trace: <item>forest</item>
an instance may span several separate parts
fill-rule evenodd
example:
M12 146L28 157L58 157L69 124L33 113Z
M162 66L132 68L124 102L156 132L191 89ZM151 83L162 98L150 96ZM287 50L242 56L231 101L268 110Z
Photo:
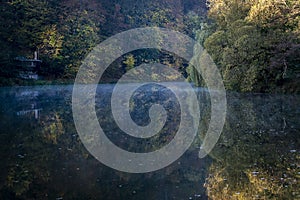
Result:
M139 200L176 199L207 200L300 199L300 46L300 0L1 0L0 7L0 199L19 200L42 199L100 199L111 200L124 199ZM216 64L211 68L204 68L210 75L219 70L226 90L226 94L212 87L188 60L165 49L148 48L133 50L115 59L104 72L97 84L89 81L97 76L93 61L112 59L103 51L95 51L105 54L99 59L87 59L95 47L115 35L134 28L160 27L176 31L196 40L208 54L198 56L196 45L189 46L197 64ZM157 63L172 68L167 75L155 65L131 74L136 82L122 81L122 76L147 63ZM77 82L80 66L88 64L84 78ZM136 40L150 41L147 34L130 36ZM138 137L139 130L156 133L150 137ZM105 51L123 50L121 44L108 46ZM199 153L207 146L213 148L204 159ZM185 141L190 141L185 150L173 156ZM135 88L137 82L145 79L152 82ZM184 44L175 37L176 45L185 50ZM127 165L132 167L131 172L118 167ZM162 79L171 82L164 85L156 84ZM169 159L169 165L160 167L161 163ZM152 169L145 171L133 171L138 168ZM142 153L146 159L135 159ZM147 156L159 152L157 158ZM181 74L186 79L177 82ZM209 55L213 62L205 62ZM212 138L216 143L207 145ZM99 156L92 151L104 153ZM192 86L191 90L181 85ZM195 135L187 134L191 129ZM120 149L128 154L118 153ZM152 79L145 78L149 73ZM122 128L119 121L125 122Z
M162 27L181 32L197 40L207 51L220 70L226 89L243 92L292 93L300 93L300 2L296 0L155 0L148 1L142 0L60 0L7 0L0 3L0 34L0 85L20 85L46 83L72 83L83 59L96 45L117 33L134 28L143 27ZM42 81L28 81L18 77L19 69L16 65L16 58L21 57L32 59L34 51L37 51L42 62L37 73L43 77ZM112 82L127 70L141 63L147 53L133 52L119 60L106 74L103 81ZM198 86L205 86L204 82L194 68L179 62L179 69L187 78ZM156 57L160 63L167 58L167 63L175 63L165 55ZM148 54L158 53L150 50Z

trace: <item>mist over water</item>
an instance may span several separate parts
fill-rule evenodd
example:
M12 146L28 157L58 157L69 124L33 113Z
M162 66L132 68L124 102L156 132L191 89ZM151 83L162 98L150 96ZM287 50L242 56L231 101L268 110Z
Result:
M225 198L229 199L239 195L249 199L256 198L279 199L283 197L294 199L299 198L299 176L300 96L294 95L249 94L227 93L227 100L228 104L226 122L221 137L212 152L204 159L198 159L199 148L204 137L210 120L210 100L208 90L200 88L195 89L199 102L201 120L198 133L192 145L184 155L172 164L165 168L154 172L143 174L133 174L120 172L107 167L94 158L85 148L81 142L74 125L71 106L72 100L72 85L62 86L8 87L0 88L0 152L1 156L0 169L0 199L155 199L218 199ZM112 116L110 101L114 84L98 84L95 104L98 120L108 138L115 144L123 149L133 152L151 152L169 143L175 135L180 119L180 110L179 105L171 91L166 88L149 84L136 91L130 101L131 108L130 113L133 120L140 126L146 126L149 122L149 109L152 104L159 104L164 106L168 116L162 131L158 135L145 139L137 138L127 135L118 128ZM227 193L222 189L227 187Z

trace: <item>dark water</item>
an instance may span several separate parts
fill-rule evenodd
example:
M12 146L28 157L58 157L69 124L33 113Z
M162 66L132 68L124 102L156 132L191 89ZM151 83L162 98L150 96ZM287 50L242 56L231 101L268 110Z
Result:
M198 137L187 152L179 159L169 166L154 172L143 174L131 174L117 171L103 165L88 152L80 141L73 122L71 105L72 101L72 86L41 86L37 87L0 88L0 152L1 156L0 169L0 199L138 199L156 199L160 200L179 199L300 199L300 153L300 96L286 95L244 94L228 93L228 108L226 122L221 136L213 151L204 159L198 159L199 147L209 121L209 94L204 90L195 90L200 98L201 118ZM147 113L148 106L155 101L162 103L168 112L168 124L158 138L146 141L130 138L121 132L114 122L110 110L110 96L114 85L99 85L96 100L96 108L99 122L106 134L114 143L123 148L133 151L149 151L160 148L171 140L178 127L180 113L174 96L164 88L159 89L163 92L158 93L137 91L136 98L132 100L133 106L131 116L137 124L144 125L150 122ZM139 144L143 149L138 148Z

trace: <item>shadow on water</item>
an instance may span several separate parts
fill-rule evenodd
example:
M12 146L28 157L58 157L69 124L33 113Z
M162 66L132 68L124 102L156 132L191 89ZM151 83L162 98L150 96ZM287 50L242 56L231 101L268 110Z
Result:
M299 160L300 134L300 96L287 95L246 94L228 93L228 109L226 123L220 139L210 155L203 159L197 159L199 147L208 125L210 114L209 94L205 90L197 89L201 111L201 119L198 136L190 148L182 157L166 168L154 172L143 174L130 174L116 171L101 164L83 146L76 131L72 117L71 105L72 101L72 86L40 86L34 87L0 88L0 152L1 156L0 169L0 199L164 199L295 199L300 198L299 190L300 166ZM163 131L156 136L147 140L131 138L122 133L113 120L110 108L110 99L113 85L99 85L97 90L96 105L98 120L108 137L117 145L127 150L139 152L146 152L161 148L173 138L178 128L180 110L175 98L164 88L159 89L163 92L157 93L138 91L131 102L131 115L137 124L142 124L150 118L145 113L152 103L162 103L168 112L168 119Z

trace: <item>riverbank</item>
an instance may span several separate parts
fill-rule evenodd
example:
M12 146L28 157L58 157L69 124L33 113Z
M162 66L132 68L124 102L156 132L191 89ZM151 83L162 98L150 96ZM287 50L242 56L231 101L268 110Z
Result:
M22 86L49 85L67 85L74 84L75 79L73 78L61 78L55 79L47 78L36 80L30 79L10 78L6 78L0 77L0 87L5 87ZM102 79L98 82L101 84L110 83L117 83L118 81L118 79L108 77L110 78L100 78Z
M74 84L75 79L48 79L34 80L32 79L30 80L14 78L0 78L0 87L7 87L20 86L51 85L67 85ZM280 94L300 94L300 80L297 82L293 81L289 82L286 83L281 86L273 88L263 92L259 92L259 93ZM115 79L104 79L106 80L102 80L98 83L115 83L119 80ZM242 92L240 91L235 91L238 92ZM226 91L230 91L232 90L228 90ZM257 91L254 92L257 93Z
M74 79L56 79L50 80L52 79L35 80L31 79L27 79L9 78L8 79L0 78L0 87L4 87L11 86L11 87L16 86L26 86L43 85L63 85L72 84L74 83Z

